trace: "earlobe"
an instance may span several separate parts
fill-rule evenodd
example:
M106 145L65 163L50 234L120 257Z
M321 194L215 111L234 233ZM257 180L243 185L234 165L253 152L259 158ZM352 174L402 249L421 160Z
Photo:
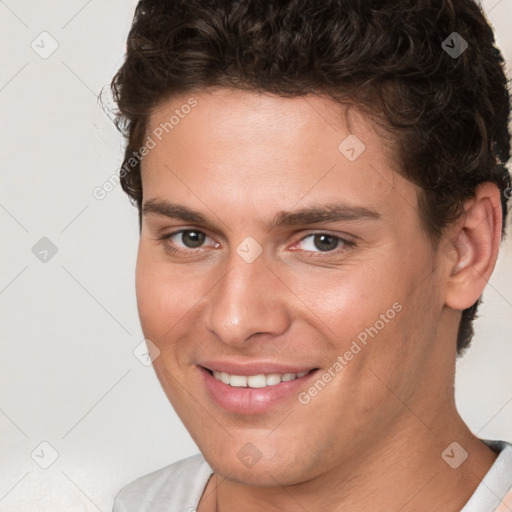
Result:
M468 308L477 301L490 277L495 266L501 241L502 213L500 198L500 192L497 186L491 183L483 183L477 187L474 197L464 203L465 213L456 224L455 231L455 237L452 235L455 258L451 258L446 299L446 305L455 309L462 310Z

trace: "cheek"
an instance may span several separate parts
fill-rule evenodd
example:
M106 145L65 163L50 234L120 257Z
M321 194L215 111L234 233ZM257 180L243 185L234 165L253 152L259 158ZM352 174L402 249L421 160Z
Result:
M181 289L179 280L173 280L169 273L169 267L155 257L155 251L148 248L145 243L141 240L137 257L135 281L138 311L143 332L147 338L162 341L175 323L184 313L183 311L186 307L187 295Z
M382 258L380 263L358 265L330 278L318 280L316 288L309 288L308 297L304 302L312 313L311 320L325 336L331 348L338 355L344 356L351 369L346 373L353 374L355 380L363 377L364 370L370 368L378 374L382 372L392 378L398 364L414 364L411 360L417 352L421 352L424 341L418 339L411 345L411 332L417 332L420 338L424 333L422 326L430 318L429 306L432 302L429 298L427 280L418 286L424 276L413 265L398 264L390 258Z
M330 339L336 338L347 341L351 335L356 335L379 319L379 315L386 312L402 294L400 281L382 263L367 261L358 261L354 259L351 263L341 266L337 269L321 269L317 272L296 272L288 277L288 283L297 298L295 302L305 314L311 317L311 321L316 325L323 325L327 330L325 334Z
M196 275L188 269L186 264L171 264L163 251L150 246L147 241L141 240L137 257L135 281L137 304L141 327L145 337L153 341L158 347L167 360L178 355L177 350L180 346L179 341L186 338L190 330L198 325L198 316L209 290L212 285L204 276L204 272L200 275Z

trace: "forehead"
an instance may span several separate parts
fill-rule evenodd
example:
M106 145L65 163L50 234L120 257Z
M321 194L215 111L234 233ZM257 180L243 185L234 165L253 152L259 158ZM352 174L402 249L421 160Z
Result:
M201 151L209 150L221 143L227 150L245 144L246 151L252 147L256 151L262 146L279 149L289 159L291 150L299 157L305 154L318 153L315 148L339 157L339 144L346 136L355 135L375 150L385 155L389 163L393 164L393 153L382 138L382 133L376 134L375 124L354 105L342 105L331 99L314 95L288 98L271 94L221 88L180 95L160 102L153 110L148 122L148 133L154 135L165 144L173 140L184 148L183 143L191 134L202 143Z
M211 202L224 198L230 199L226 207L238 208L242 205L252 209L290 207L300 201L302 206L322 200L333 202L342 198L348 203L390 209L394 206L409 209L416 204L416 187L398 175L396 162L391 149L372 121L356 108L347 109L332 100L311 95L291 98L232 89L218 89L181 95L162 102L154 110L149 120L146 136L152 138L155 145L142 160L142 176L144 197L165 196L198 204L198 199L210 198ZM400 205L386 200L389 194L398 194L409 204Z

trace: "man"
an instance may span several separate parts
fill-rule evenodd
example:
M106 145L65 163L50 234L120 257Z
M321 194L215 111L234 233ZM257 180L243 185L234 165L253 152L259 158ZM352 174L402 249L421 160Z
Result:
M111 84L120 110L118 124L128 138L121 184L139 210L141 231L136 273L136 292L141 323L161 386L202 453L151 473L122 488L115 501L114 512L311 510L315 511L493 511L508 506L505 496L512 486L512 446L506 442L478 440L459 416L454 401L455 358L469 346L477 305L496 261L507 214L510 178L505 166L510 156L509 101L502 59L479 5L469 0L382 2L280 0L153 1L140 2L128 40L126 60Z

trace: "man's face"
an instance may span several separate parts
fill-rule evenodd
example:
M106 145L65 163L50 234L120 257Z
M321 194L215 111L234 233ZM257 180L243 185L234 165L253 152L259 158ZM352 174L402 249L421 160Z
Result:
M224 89L177 97L161 103L150 120L147 133L156 144L143 159L142 173L144 213L137 264L136 284L138 305L143 333L161 351L153 364L167 397L211 466L219 473L241 482L273 486L305 482L350 460L353 465L378 443L386 443L395 435L430 434L411 412L419 409L426 418L442 403L441 392L447 381L444 354L455 355L452 340L443 344L448 324L444 319L443 282L434 253L419 223L416 186L398 175L390 152L367 118L353 110L349 130L339 104L313 96L292 99ZM338 218L282 217L288 213L338 204ZM171 217L162 213L164 201L201 214L205 219ZM209 370L225 371L215 376L235 385L219 381ZM285 373L309 374L282 378ZM160 237L182 231L162 241Z

